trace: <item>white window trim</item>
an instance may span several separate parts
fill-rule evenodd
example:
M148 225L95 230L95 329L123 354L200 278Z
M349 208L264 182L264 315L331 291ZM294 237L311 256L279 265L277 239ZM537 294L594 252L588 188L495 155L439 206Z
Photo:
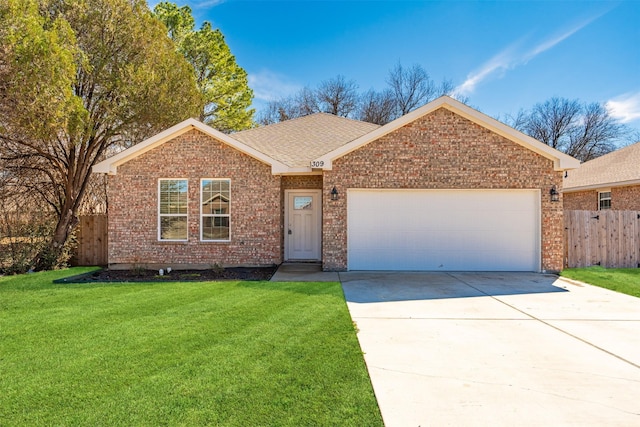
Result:
M611 210L611 205L612 199L611 190L609 189L606 189L598 191L598 210ZM601 201L604 200L608 200L606 199L601 199L601 194L603 194L604 193L609 193L609 198L608 196L609 204L609 208L605 209L602 209L601 206Z
M231 203L233 199L232 195L231 182L232 180L229 178L200 178L200 186L199 190L200 194L200 202L199 206L200 216L200 241L206 243L227 242L231 241ZM203 181L229 181L229 214L205 214L202 212L203 196ZM206 217L225 217L229 218L229 235L228 239L204 239L203 232L204 229L203 224L203 219Z
M157 238L159 242L187 242L189 237L188 234L188 225L189 203L188 204L189 180L186 178L159 178L157 186L157 212L158 216L157 223ZM186 181L187 185L187 214L160 214L161 192L161 182L164 181ZM187 217L187 237L184 239L162 239L161 234L161 221L162 217Z

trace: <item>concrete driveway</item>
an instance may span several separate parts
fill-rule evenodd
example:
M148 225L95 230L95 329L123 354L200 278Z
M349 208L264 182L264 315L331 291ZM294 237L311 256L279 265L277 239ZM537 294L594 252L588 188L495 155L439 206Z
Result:
M392 273L349 272L339 273L351 315L359 329L358 336L386 426L542 426L623 426L640 425L640 299L586 285L566 282L550 275L519 273Z

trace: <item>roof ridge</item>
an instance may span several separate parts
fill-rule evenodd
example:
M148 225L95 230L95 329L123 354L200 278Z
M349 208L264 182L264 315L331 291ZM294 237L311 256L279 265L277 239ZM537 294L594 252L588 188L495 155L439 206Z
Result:
M242 134L260 129L260 130L268 128L272 129L275 127L279 127L316 116L322 116L331 117L332 119L336 119L353 122L353 123L364 124L373 126L380 127L380 125L373 123L341 116L326 112L317 112L315 113L308 114L290 119L248 129L232 133L230 136Z

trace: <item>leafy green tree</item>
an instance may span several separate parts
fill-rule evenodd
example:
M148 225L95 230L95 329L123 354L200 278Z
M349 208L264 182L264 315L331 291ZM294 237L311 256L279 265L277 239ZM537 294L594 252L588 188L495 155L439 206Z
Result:
M204 105L200 113L200 120L224 132L228 132L246 129L252 126L254 110L249 108L253 98L253 91L249 88L246 71L237 64L220 30L212 28L210 22L205 22L197 32L191 10L188 6L179 7L171 2L161 2L154 9L155 16L167 26L169 36L173 39L181 53L193 67L198 87L204 100Z
M0 158L7 174L27 191L37 193L56 214L57 222L49 243L35 258L32 265L36 269L50 268L59 262L66 242L77 222L76 216L89 182L92 166L106 154L108 149L116 144L132 144L182 120L199 114L202 102L190 65L175 50L174 43L166 35L166 29L151 14L144 0L0 0Z

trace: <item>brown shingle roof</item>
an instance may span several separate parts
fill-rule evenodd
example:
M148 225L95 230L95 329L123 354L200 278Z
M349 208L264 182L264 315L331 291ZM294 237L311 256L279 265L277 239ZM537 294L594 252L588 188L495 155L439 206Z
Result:
M640 142L625 147L582 164L579 169L568 171L568 176L564 180L563 186L565 190L575 190L591 188L616 186L632 184L636 182L640 182Z
M318 113L270 125L234 133L229 136L291 167L308 167L311 161L380 127L379 125L345 118L326 113Z

